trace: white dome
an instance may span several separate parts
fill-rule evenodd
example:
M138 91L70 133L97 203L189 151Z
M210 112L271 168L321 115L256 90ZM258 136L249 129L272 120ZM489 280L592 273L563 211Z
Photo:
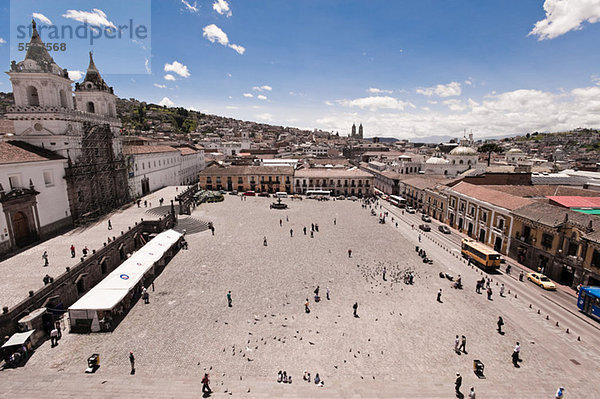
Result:
M450 162L446 160L445 159L437 157L431 157L424 163L429 164L447 164Z
M508 154L521 154L525 153L520 149L518 148L514 148L510 149L507 153Z
M474 149L470 147L459 146L450 151L449 155L457 155L461 156L468 155L478 155L477 151Z

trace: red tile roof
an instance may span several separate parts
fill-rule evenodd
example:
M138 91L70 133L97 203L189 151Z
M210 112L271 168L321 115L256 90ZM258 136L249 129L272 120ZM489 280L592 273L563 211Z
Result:
M170 146L158 145L149 145L147 146L126 146L123 148L123 152L130 155L145 154L155 153L172 152L176 152L179 150Z
M600 198L598 197L569 196L546 196L550 201L550 203L554 203L561 206L568 208L600 208Z
M460 182L452 187L449 191L454 191L497 206L505 208L505 209L514 210L533 203L534 201L505 193L501 191L493 190L484 187L463 182Z
M41 156L37 154L18 147L5 142L0 142L0 164L6 164L28 162L34 162L45 161L49 160L48 158Z

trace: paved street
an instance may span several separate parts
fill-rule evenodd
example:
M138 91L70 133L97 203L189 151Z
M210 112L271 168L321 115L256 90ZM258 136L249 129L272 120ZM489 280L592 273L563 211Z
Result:
M29 290L37 290L43 286L43 278L47 274L54 278L65 272L67 266L71 267L77 264L82 256L82 250L86 245L90 251L101 248L104 242L113 237L118 237L121 231L125 231L143 218L147 220L158 219L159 215L154 212L146 212L150 209L158 209L160 197L165 199L164 206L177 195L175 186L165 188L149 195L144 198L151 207L145 207L143 201L140 208L134 205L116 211L97 222L88 226L76 228L61 235L41 243L10 258L0 262L0 307L6 306L10 307L14 306L27 297ZM45 267L42 256L45 250L49 254L49 265ZM75 247L76 257L72 257L70 251L71 244ZM113 229L108 231L108 222L110 218ZM178 187L177 189L183 189L186 187Z
M540 292L535 286L501 275L492 275L493 301L474 292L475 281L482 277L479 270L467 266L452 243L435 232L420 234L414 216L402 216L397 228L389 216L384 225L357 201L286 201L291 209L283 211L268 209L272 199L251 197L245 201L227 194L225 202L199 206L192 216L196 219L215 223L215 236L208 231L188 235L189 250L180 252L155 281L156 291L151 292L148 306L139 301L113 333L84 335L66 334L55 349L45 342L23 369L0 372L0 397L50 397L80 397L92 391L95 397L129 397L135 395L158 397L199 397L201 373L209 372L217 396L229 395L251 397L454 397L455 372L463 374L463 394L473 385L479 398L551 398L560 385L566 386L568 398L598 397L596 376L600 361L597 327L588 319L579 317L573 304L569 309L543 298L559 293ZM83 375L87 356L99 352L102 365L95 375ZM440 271L462 276L465 290L452 290L450 281L437 277ZM326 384L321 388L302 382L303 370L319 374ZM521 342L521 368L515 368L510 361L515 342ZM454 335L467 336L466 353L454 353ZM293 385L278 385L275 381L279 369L293 375ZM472 371L474 358L484 362L486 379L478 379ZM434 261L433 265L423 264L414 249L420 244ZM136 353L136 376L129 375L128 351ZM406 270L415 272L415 285L405 285L401 280ZM495 282L504 282L511 293L502 299ZM505 318L504 335L496 333L497 316ZM313 291L318 284L322 300L315 304ZM227 307L226 292L232 291L233 307ZM358 318L352 317L352 304L358 303ZM319 231L310 236L311 223L317 223ZM387 267L387 281L382 281L382 268ZM436 301L436 293L442 288L441 303ZM308 298L311 313L303 312ZM327 286L331 291L330 300L325 299ZM142 216L132 214L130 223Z

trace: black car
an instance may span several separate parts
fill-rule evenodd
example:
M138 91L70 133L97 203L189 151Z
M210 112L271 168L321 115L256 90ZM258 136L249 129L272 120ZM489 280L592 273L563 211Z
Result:
M446 226L444 225L440 225L438 228L439 231L445 234L451 234L451 233L450 229Z
M425 224L421 224L420 226L419 224L419 228L424 231L426 232L430 232L431 231L431 227L429 225Z
M270 197L270 194L266 192L262 192L257 194L259 195L257 196L262 197Z
M423 214L421 218L423 222L429 223L431 222L431 218L427 215Z

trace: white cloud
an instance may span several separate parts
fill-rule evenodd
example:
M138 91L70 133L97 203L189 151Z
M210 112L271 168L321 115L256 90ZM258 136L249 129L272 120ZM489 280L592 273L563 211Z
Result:
M3 44L7 43L6 42L5 39L4 40L1 36L0 38L0 45Z
M471 86L473 84L472 80L468 79L464 81L465 84Z
M33 18L38 20L38 21L48 25L52 25L52 23L50 19L43 14L41 13L35 13L35 11L32 15Z
M240 45L230 43L227 34L214 24L210 24L203 28L203 36L212 43L216 42L224 46L230 47L235 51L242 55L245 51L244 47Z
M251 93L243 93L243 96L248 98L252 98L255 96Z
M235 44L231 44L227 47L229 47L234 50L239 54L242 55L244 54L246 50L243 46Z
M388 90L376 88L370 88L367 90L369 93L376 94L392 94L393 92L392 90Z
M148 74L151 74L151 70L150 63L149 59L146 58L144 63L145 69Z
M169 64L170 63L165 63L164 67L164 71L167 72L172 72L184 78L190 77L190 73L187 67L188 66L186 66L177 61L173 61L173 63Z
M163 89L167 88L167 86L165 85L160 84L156 83L153 84L153 85L158 88Z
M224 0L216 0L213 4L213 9L218 13L222 15L226 15L227 17L231 17L232 13L230 9L229 4Z
M273 120L273 115L269 113L263 113L261 114L255 115L257 119L264 121L265 121L269 122Z
M357 107L363 109L367 109L371 111L375 111L379 109L390 109L403 110L407 106L415 107L411 103L399 100L395 98L387 96L371 96L369 97L359 98L351 100L343 99L345 100L339 100L338 103L344 106L351 107Z
M97 27L108 27L112 28L116 30L117 29L113 22L109 21L106 15L102 10L94 8L92 12L77 10L68 10L62 16L66 18L76 20L76 21Z
M185 0L181 0L181 1L185 7L186 10L191 12L196 13L199 11L199 7L197 6L197 2L194 2L193 5L189 2Z
M257 99L262 100L267 100L267 97L261 94L257 96Z
M325 103L324 101L325 105L329 106L333 106L334 104L330 101L325 101Z
M433 95L441 97L459 96L462 91L460 83L456 82L451 82L445 85L441 84L431 87L422 87L416 89L416 93L421 94L427 96L433 96Z
M495 136L538 131L565 131L579 127L595 128L600 125L600 86L592 85L588 87L575 88L565 91L550 92L538 90L522 89L499 93L491 93L476 101L470 98L461 102L454 102L452 98L442 103L448 107L454 107L456 112L444 107L438 110L421 109L397 110L382 110L374 114L367 110L350 113L336 113L327 108L326 115L315 118L311 125L328 130L346 131L353 121L360 120L369 126L369 132L375 135L385 135L400 138L416 138L429 136L433 134L456 136L461 135L465 126L473 130L476 136Z
M600 1L596 0L545 0L543 7L546 14L546 18L536 22L533 28L528 35L533 35L538 36L538 40L552 39L562 35L572 30L578 30L582 29L582 22L597 23L600 19Z
M174 102L172 101L167 97L163 97L163 99L157 105L170 107L174 106Z
M174 81L176 80L175 76L174 76L171 74L165 74L164 77L164 79L170 81Z
M450 110L455 111L464 111L467 107L461 100L457 99L449 99L451 100L447 100L443 101L443 104L447 105Z
M69 78L74 81L80 80L84 75L84 73L83 71L75 70L69 70L68 73Z
M236 106L228 106L224 107L227 109L234 110L239 108Z
M254 86L253 89L254 91L258 91L262 92L263 91L272 91L272 87L267 85L262 85L264 86Z
M231 73L227 73L227 77L231 78L232 76L232 74Z

